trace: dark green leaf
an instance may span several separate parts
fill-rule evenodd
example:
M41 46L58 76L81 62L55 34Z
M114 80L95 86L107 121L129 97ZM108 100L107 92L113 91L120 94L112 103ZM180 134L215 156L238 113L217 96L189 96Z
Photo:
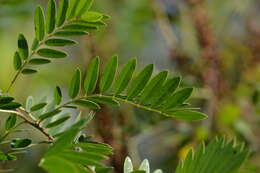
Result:
M31 46L32 51L36 50L39 46L39 41L35 38L32 44L32 48Z
M13 110L20 107L22 105L20 104L15 102L11 102L6 104L0 105L0 109L9 110Z
M76 44L76 42L72 40L64 39L52 38L54 39L49 39L45 41L45 44L49 46L57 46L55 47L67 46Z
M5 130L7 130L7 131L11 129L15 126L17 119L17 115L15 114L11 114L8 118L5 123Z
M29 74L33 74L37 72L36 70L32 69L23 69L22 72L22 74L26 74L24 75Z
M132 83L128 91L128 97L126 97L130 100L137 96L144 88L149 80L152 74L153 70L153 64L149 64L151 65L146 66L132 82Z
M55 89L54 94L54 100L55 104L59 105L61 103L62 97L62 93L60 87L57 86Z
M161 72L154 77L147 85L144 89L142 93L141 92L140 102L144 103L146 102L154 96L157 91L158 93L158 89L161 88L162 85L166 79L168 74L168 71L163 71Z
M87 107L87 108L97 110L95 109L100 109L100 106L96 103L92 101L88 100L86 100L80 99L82 100L78 100L74 102L73 103L80 106Z
M91 96L86 99L93 101L94 102L96 102L101 104L114 105L118 106L119 104L119 102L118 102L111 97L107 96Z
M54 0L49 0L48 3L46 14L46 32L48 33L52 33L54 31L56 19L56 1Z
M45 35L45 22L43 10L39 5L37 8L36 6L35 14L34 18L35 28L36 37L38 41L42 41Z
M26 39L24 35L23 34L19 34L18 41L18 51L21 58L25 60L26 59L28 58L29 52L28 44Z
M15 70L19 70L21 68L22 64L22 60L18 52L15 52L15 54L13 60L13 65Z
M119 94L124 91L131 79L136 66L136 58L134 58L128 61L128 62L123 68L120 74L119 75L118 79L116 81L115 86L116 90L115 88L115 93L116 95Z
M79 36L83 35L87 35L89 33L84 31L70 30L61 30L63 31L59 31L54 34L55 36L64 37Z
M105 167L107 168L100 167L96 167L95 170L96 173L108 173L112 171L113 171L113 167Z
M16 138L18 139L13 139L11 142L11 148L24 148L29 146L32 142L30 139L24 139Z
M81 73L79 69L77 69L74 74L70 83L69 95L71 98L75 98L79 93L81 84Z
M49 123L46 127L47 128L52 128L57 126L63 123L69 119L70 117L71 116L66 116L61 118L57 120L56 120L53 122Z
M43 108L48 104L46 103L38 103L40 104L35 104L37 105L32 106L30 110L31 110L31 112L39 110Z
M52 117L60 113L62 111L60 110L54 110L49 112L48 112L39 116L39 119L42 120Z
M103 73L103 74L100 81L100 91L103 92L107 91L111 86L115 76L118 64L118 56L113 56L109 61L105 67Z
M92 26L97 27L97 28L102 26L106 26L106 24L104 22L100 21L94 22L90 22L82 20L78 20L72 23L77 24L79 24L87 26Z
M85 91L87 94L91 94L95 89L98 78L99 72L99 67L100 61L99 57L97 57L93 59L90 64L88 68L84 83L84 87Z
M207 118L207 115L200 112L193 111L189 110L180 110L182 111L177 111L170 114L169 116L175 118L179 120L188 121L192 121L201 120Z
M66 19L67 12L69 4L69 0L60 0L59 10L58 13L57 22L57 26L59 27L64 24L64 23Z
M47 48L43 48L43 49L38 50L37 54L43 57L52 58L64 58L68 55L64 52L59 50L57 50Z
M191 95L193 90L193 88L185 88L175 93L164 102L166 102L164 107L165 109L169 109L180 105L184 103L183 102L187 100Z
M16 156L12 155L13 154L4 153L0 151L0 161L13 161L17 159Z
M29 64L36 65L41 65L50 63L51 61L47 59L39 58L33 58L35 59L31 59L29 62Z
M134 171L130 172L132 173L146 173L146 171L140 170L136 170Z
M6 104L11 102L15 99L13 97L5 96L0 96L0 104Z

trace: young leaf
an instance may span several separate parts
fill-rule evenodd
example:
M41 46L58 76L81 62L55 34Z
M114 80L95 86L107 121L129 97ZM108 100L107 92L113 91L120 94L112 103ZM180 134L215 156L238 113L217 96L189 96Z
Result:
M165 101L166 103L164 107L165 109L169 109L180 105L190 97L192 93L193 89L194 88L185 88L175 93Z
M23 69L22 72L22 74L28 75L26 74L33 74L37 72L36 70L32 69Z
M80 2L76 11L76 16L80 16L85 12L89 10L93 3L93 0L80 0Z
M97 110L95 109L100 109L100 106L94 102L89 100L85 100L81 99L82 100L78 100L74 102L73 103L80 106L86 107L90 109Z
M207 115L200 112L193 111L189 110L180 110L182 111L177 111L170 114L169 116L175 118L179 120L188 121L193 121L205 119L207 116Z
M37 54L43 57L50 58L64 58L68 55L64 52L59 50L57 50L47 48L43 48L43 49L38 50Z
M134 58L128 61L128 62L123 68L120 74L119 75L118 79L116 81L115 86L116 90L115 88L115 94L117 95L124 91L131 79L136 66L136 60L137 62L136 58Z
M34 103L33 98L34 97L30 96L26 99L26 111L28 111L28 113L33 105L33 101Z
M19 70L21 68L22 64L22 60L18 52L15 52L15 54L13 60L13 65L15 70Z
M48 2L46 14L46 32L48 33L52 33L54 31L56 18L56 1L54 0L49 0Z
M96 12L88 11L84 13L81 18L86 21L91 22L96 22L102 20L103 16L103 14Z
M35 104L37 105L32 106L30 110L31 110L31 112L39 110L43 108L48 104L46 103L38 103L40 104Z
M163 83L166 79L168 74L168 71L163 71L159 73L147 84L147 85L144 89L142 93L141 92L140 102L144 103L154 96L157 91L158 93L157 89L161 87Z
M124 173L131 173L133 170L133 165L131 159L128 157L127 156L124 162Z
M24 35L23 34L19 34L18 41L18 51L21 58L25 60L28 58L29 53L29 49L27 41Z
M146 66L132 82L132 83L128 91L128 97L126 97L130 100L137 96L144 88L149 80L152 74L153 70L153 64L149 64L151 65Z
M62 111L60 110L54 110L49 112L48 112L39 116L39 119L42 120L52 117L60 113Z
M42 41L45 35L45 22L43 10L39 5L37 8L36 6L35 14L34 18L35 28L36 37L38 41Z
M16 138L18 139L13 139L11 143L11 148L24 148L29 146L32 142L30 139L24 139Z
M75 72L70 84L69 95L71 98L74 98L79 94L81 82L81 73L79 69L78 68Z
M56 86L54 93L54 103L58 105L61 103L62 97L62 93L60 87Z
M91 94L95 89L98 78L99 72L99 67L100 61L99 57L97 57L93 59L90 64L88 68L84 83L84 87L85 91L87 94Z
M89 33L84 31L70 30L61 30L63 31L59 31L54 34L55 36L62 37L66 37L77 36L86 35Z
M72 41L74 40L63 39L55 38L51 38L53 39L49 39L45 41L45 44L49 46L57 46L55 47L67 46L76 44L78 42Z
M111 86L115 76L118 64L118 56L113 56L109 61L105 67L104 69L103 76L101 78L100 83L99 87L100 85L100 91L103 92L107 91Z
M67 116L63 117L53 122L49 123L46 127L47 128L52 128L57 126L65 122L66 121L70 118L70 116Z
M64 24L64 23L66 19L67 12L69 4L69 0L60 0L60 4L58 10L59 8L57 19L57 26L59 27Z
M17 119L17 115L15 114L11 114L8 118L5 123L5 130L7 130L7 131L11 129L15 126Z
M143 160L139 168L139 170L142 170L146 172L144 173L150 173L150 167L149 162L146 158L145 160Z
M91 96L86 99L93 101L94 102L96 102L101 104L114 105L119 106L119 102L118 102L111 97L107 96Z
M36 65L41 65L50 63L51 61L47 59L39 58L32 58L34 59L30 59L29 64Z

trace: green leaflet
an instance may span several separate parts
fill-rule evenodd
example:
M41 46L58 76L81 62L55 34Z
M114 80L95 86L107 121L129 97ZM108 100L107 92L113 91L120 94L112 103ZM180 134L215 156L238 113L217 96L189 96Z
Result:
M18 139L14 139L12 140L10 146L11 144L11 148L24 148L29 146L32 142L30 139L24 139L16 138Z
M27 41L24 35L23 34L19 34L18 41L18 51L21 58L25 60L28 58L29 54L29 49Z
M91 22L95 22L99 21L103 19L103 14L96 12L88 11L84 13L81 18L86 21Z
M45 35L45 22L43 10L39 5L37 8L36 6L34 18L35 29L36 37L38 41L42 41Z
M124 162L124 173L131 173L133 170L133 165L131 159L128 157L127 156Z
M17 119L17 115L15 114L11 114L8 118L5 123L5 130L7 130L7 131L11 129L15 126Z
M74 98L79 94L81 82L81 71L78 69L77 69L74 74L73 76L70 84L69 95L71 98Z
M91 26L83 24L69 24L71 25L67 25L62 28L62 29L66 31L66 30L70 30L74 31L72 30L77 31L89 31L99 29L95 26Z
M179 120L188 121L192 121L201 120L207 118L207 115L200 112L193 111L189 110L179 110L181 111L177 111L173 112L167 116L169 116Z
M48 104L46 103L40 103L38 104L37 104L33 106L30 108L31 112L39 110L43 108Z
M80 100L75 101L72 103L80 106L87 107L87 108L97 110L95 109L100 109L100 106L94 102L93 101L80 99Z
M0 104L6 104L11 102L15 99L13 97L5 96L0 96Z
M156 94L156 92L160 92L156 90L161 87L162 83L166 80L168 73L168 71L163 71L159 73L147 84L147 85L144 89L142 93L141 92L140 102L144 103L146 102Z
M22 60L18 52L15 52L15 54L13 60L13 65L15 70L19 70L21 68L22 64Z
M54 36L63 37L80 36L83 35L87 35L88 33L84 31L69 30L61 30L63 31L59 31L54 34Z
M58 105L61 103L62 98L62 94L61 90L59 86L56 86L55 90L54 91L54 103Z
M37 51L37 53L38 55L43 57L50 58L64 58L68 55L64 52L59 50L56 50L47 48L43 48Z
M105 67L103 73L103 74L101 78L99 87L101 92L103 93L104 92L108 90L111 86L115 76L118 65L118 56L113 56L108 62Z
M58 10L57 22L57 26L59 27L64 24L65 20L66 20L66 16L68 9L69 4L69 0L60 0L59 11Z
M97 57L93 59L88 67L87 72L84 83L84 88L86 93L89 94L93 93L95 89L97 83L99 72L99 67L100 61L99 57Z
M79 147L83 150L86 151L90 151L104 155L109 155L113 154L112 149L111 147L105 144L97 143L77 143L79 144L74 144L74 147Z
M73 19L71 18L76 17L76 11L79 6L80 2L80 0L70 0L68 14L67 15L67 19Z
M76 11L76 16L81 16L82 14L90 9L93 3L93 0L78 0L80 1L78 7Z
M47 128L52 128L57 126L67 121L70 117L71 116L67 116L63 117L50 123L45 127Z
M175 93L165 101L165 105L164 107L165 109L169 109L180 105L184 103L183 102L187 100L191 95L193 90L193 88L185 88Z
M51 61L47 59L39 58L34 58L29 60L29 64L36 65L41 65L51 63Z
M23 69L22 72L22 74L28 75L26 74L32 74L37 73L37 70L31 69Z
M95 102L102 104L110 105L114 105L119 106L119 102L118 102L114 99L112 97L106 96L91 96L87 97L87 99L92 101Z
M136 65L136 60L137 62L136 58L134 58L128 61L128 62L123 68L120 74L119 75L118 79L116 80L115 87L115 94L117 95L124 91L131 79L135 69Z
M56 19L56 1L54 0L49 0L48 2L46 14L46 32L48 33L52 33L54 31Z
M6 104L0 105L0 109L9 110L13 110L20 107L22 105L20 104L15 102L11 102Z
M128 91L128 94L127 99L131 100L132 99L138 95L145 87L151 76L153 71L153 64L149 64L151 65L146 66L132 82L132 83Z
M39 119L42 120L52 117L60 113L62 111L60 110L54 110L43 114L39 116Z
M53 46L57 47L68 46L76 44L77 42L73 40L65 39L55 38L51 38L53 39L49 39L45 41L45 44L49 46Z

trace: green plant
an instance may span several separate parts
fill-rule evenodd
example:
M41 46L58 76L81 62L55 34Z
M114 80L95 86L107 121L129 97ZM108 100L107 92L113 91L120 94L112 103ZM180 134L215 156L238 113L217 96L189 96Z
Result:
M84 135L82 131L94 116L94 111L102 108L99 104L104 104L112 106L119 106L121 101L142 109L180 120L187 121L201 120L207 117L204 113L196 112L197 108L192 107L186 102L192 93L192 88L185 88L179 89L179 85L181 81L181 77L169 77L169 71L163 71L153 76L153 64L148 65L136 74L135 72L137 60L133 57L118 74L118 57L114 56L110 59L103 70L100 70L100 61L99 57L94 58L88 67L86 75L83 80L80 68L76 69L72 77L68 94L70 99L66 100L62 97L64 94L58 86L54 89L54 94L51 102L44 100L34 105L32 97L28 97L25 107L20 103L16 102L14 97L9 94L17 79L21 75L30 75L38 72L35 66L51 63L52 60L63 58L67 56L66 52L54 48L77 44L76 41L65 38L67 37L84 35L93 30L105 25L104 20L109 17L97 12L89 11L92 4L92 0L61 0L57 9L55 0L49 0L45 16L42 8L38 6L35 11L35 40L30 48L24 35L20 34L18 38L18 49L15 53L13 62L16 73L9 86L0 96L0 113L6 114L10 114L5 123L5 132L0 137L1 145L7 145L11 149L7 152L1 150L0 155L1 161L11 161L16 160L17 149L20 152L35 145L44 143L51 145L43 157L39 165L47 171L51 173L61 172L66 173L97 172L95 173L109 172L113 168L102 165L102 161L107 159L112 153L112 148L106 144L96 142L92 141L90 137ZM225 164L235 157L239 158L239 162L231 169L238 168L247 155L246 151L231 145L224 145L224 141L221 138L220 142L216 141L211 144L216 147L216 150L205 150L204 154L198 155L199 159L207 159L215 151L223 152L220 158L225 157L230 157L230 160L225 160ZM46 141L40 141L34 142L30 139L15 138L8 141L10 134L15 133L21 124L27 124L38 130L46 137ZM72 122L69 127L63 125L69 119L71 115L62 113L64 109L78 109L81 107L88 108L91 112L84 116L80 114L73 124ZM177 171L185 172L187 165L192 165L197 158L195 153L194 160L190 153L184 162L184 166L178 167ZM149 172L146 159L141 165L140 170ZM224 165L220 171L226 170L230 170ZM202 164L200 169L204 169ZM200 147L199 151L204 149ZM62 127L66 127L64 131Z

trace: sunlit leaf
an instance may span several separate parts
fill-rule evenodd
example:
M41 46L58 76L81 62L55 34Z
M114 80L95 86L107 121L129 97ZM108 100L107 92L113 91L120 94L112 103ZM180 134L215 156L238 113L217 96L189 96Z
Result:
M100 61L99 57L97 57L93 59L88 67L87 72L84 83L84 87L85 91L87 94L91 94L95 89L98 78L99 72L99 67Z
M45 35L45 22L43 10L39 5L37 8L36 6L34 18L35 29L36 37L38 41L42 41Z
M58 10L59 8L58 13L57 22L57 26L59 27L65 23L63 22L65 22L68 9L69 4L69 0L60 0L60 4Z
M56 1L54 0L49 0L48 2L46 14L46 32L48 33L52 33L54 31L56 19Z
M68 55L64 52L59 50L56 50L47 48L43 48L39 50L38 49L37 54L43 57L50 58L64 58Z

